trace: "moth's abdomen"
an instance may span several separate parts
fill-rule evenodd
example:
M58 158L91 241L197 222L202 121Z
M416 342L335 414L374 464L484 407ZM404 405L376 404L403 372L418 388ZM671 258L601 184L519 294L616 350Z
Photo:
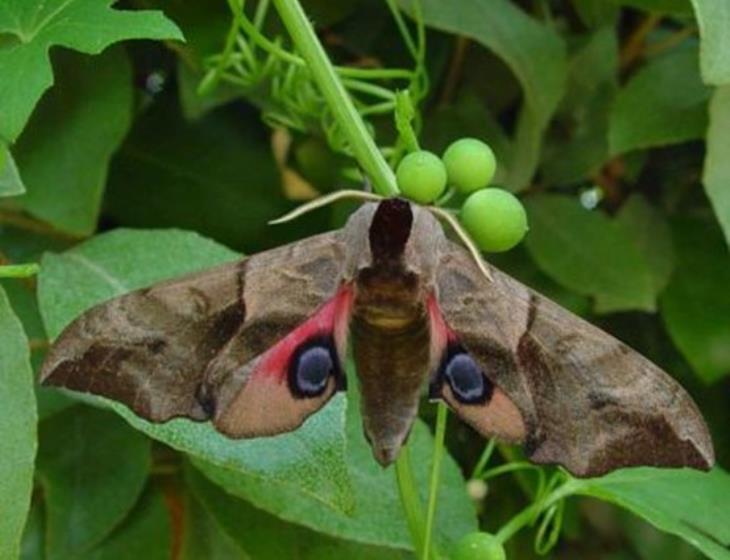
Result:
M428 373L429 361L429 328L424 311L416 312L409 317L405 312L388 315L379 310L356 306L351 325L351 334L361 395L361 407L364 431L372 446L375 457L384 467L394 461L409 432L417 412L420 395Z

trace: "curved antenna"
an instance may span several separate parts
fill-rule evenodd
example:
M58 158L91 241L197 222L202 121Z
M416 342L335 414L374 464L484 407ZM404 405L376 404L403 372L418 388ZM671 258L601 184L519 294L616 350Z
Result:
M446 210L433 206L426 207L436 216L441 218L447 222L457 235L470 253L475 262L480 270L490 282L494 281L491 273L481 256L480 252L469 235L454 216Z
M268 222L269 225L278 225L295 219L311 211L343 199L354 199L366 201L378 201L383 199L383 197L373 193L358 190L344 189L317 198L311 201L301 205L292 211L278 218Z

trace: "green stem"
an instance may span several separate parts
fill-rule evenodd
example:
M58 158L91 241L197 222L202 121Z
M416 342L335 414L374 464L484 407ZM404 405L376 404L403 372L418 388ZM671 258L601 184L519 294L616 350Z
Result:
M37 263L27 263L29 264L8 265L0 266L0 278L24 278L31 277L37 274L40 268Z
M395 465L396 474L401 502L406 518L408 526L416 551L416 556L421 558L424 550L424 529L422 521L422 515L421 504L413 478L410 460L410 454L408 445L405 445L401 450Z
M534 521L541 511L547 510L554 504L576 492L580 484L574 479L570 479L558 487L554 490L544 499L534 502L517 514L498 531L496 537L502 544L508 540L521 529Z
M394 173L381 154L343 85L340 81L309 20L297 0L273 0L276 8L296 47L306 62L328 105L349 143L354 155L369 177L376 192L384 196L394 196L398 194Z
M444 452L444 441L447 422L448 408L442 403L437 404L437 416L432 464L426 520L424 546L422 557L423 560L428 560L431 550L432 536L439 485L441 463Z

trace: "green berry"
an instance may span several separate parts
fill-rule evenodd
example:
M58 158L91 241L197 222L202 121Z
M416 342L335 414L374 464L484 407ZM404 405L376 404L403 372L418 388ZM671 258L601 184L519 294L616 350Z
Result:
M396 173L397 184L402 194L408 198L422 204L427 204L433 202L444 192L447 181L446 170L442 161L433 153L426 151L416 151L405 156L398 166Z
M470 195L464 203L461 210L461 221L476 243L482 250L490 252L501 252L510 249L522 240L528 229L526 212L520 201L510 192L497 188L490 188L477 191Z
M444 152L443 159L447 172L449 184L465 195L477 190L486 187L492 180L496 171L496 161L494 153L486 143L474 138L462 138L452 143Z
M460 540L455 547L451 560L506 560L506 554L502 545L493 534L482 532L474 532L467 535Z

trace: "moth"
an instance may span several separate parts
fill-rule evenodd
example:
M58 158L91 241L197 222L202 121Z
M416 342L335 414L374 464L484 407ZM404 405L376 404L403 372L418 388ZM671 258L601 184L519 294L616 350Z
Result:
M153 423L180 417L212 422L217 430L234 439L268 436L294 430L346 385L343 363L351 343L359 381L363 427L376 461L385 466L394 461L408 436L426 386L431 399L441 399L480 434L523 445L526 456L535 463L561 465L576 476L596 476L620 467L639 465L709 469L715 460L710 435L696 404L677 382L631 348L489 265L490 280L464 247L448 239L436 217L426 208L395 198L362 205L341 230L318 235L232 263L123 295L90 309L65 329L51 349L40 374L43 383L117 399Z

